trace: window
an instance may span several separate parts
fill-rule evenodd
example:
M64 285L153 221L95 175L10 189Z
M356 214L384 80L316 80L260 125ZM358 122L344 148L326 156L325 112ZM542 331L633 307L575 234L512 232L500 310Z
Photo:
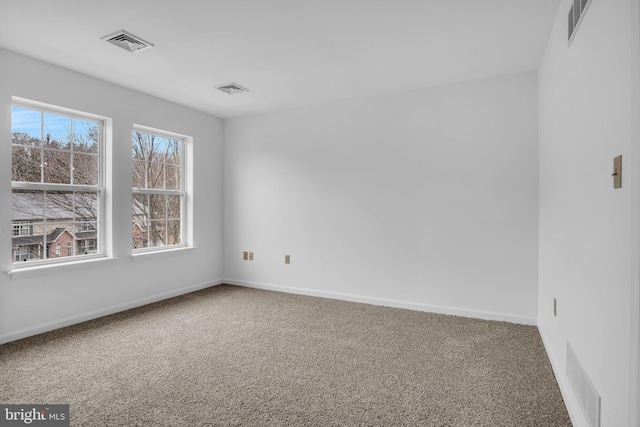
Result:
M67 243L67 248L73 247L74 242L79 242L79 230L90 229L91 236L82 236L83 240L91 237L94 241L94 253L101 253L102 230L101 209L104 197L103 177L103 121L91 115L38 103L24 102L15 102L12 106L12 218L13 226L12 249L14 262L45 262L53 253L62 260L74 256L73 249L63 254L60 249L62 244ZM80 251L80 255L89 253Z
M132 245L134 250L151 249L159 249L179 245L185 246L184 232L185 226L185 165L186 137L145 128L137 128L133 130L132 145L133 166L132 233Z
M78 253L83 254L95 253L96 249L96 241L92 239L87 239L89 240L79 240L78 243Z
M78 227L78 232L81 232L94 231L94 226L91 224L93 223L79 223L77 229Z
M27 261L33 258L30 249L27 247L21 247L14 251L14 261L18 262L23 261Z
M13 224L13 236L28 236L32 235L33 231L33 226L30 224Z

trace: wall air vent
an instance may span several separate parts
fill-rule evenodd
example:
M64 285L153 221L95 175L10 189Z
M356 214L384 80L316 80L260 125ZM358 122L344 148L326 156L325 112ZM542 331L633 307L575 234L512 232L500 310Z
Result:
M130 52L138 52L142 50L154 47L154 45L150 43L145 41L140 38L129 33L123 30L121 30L103 37L101 39L111 43L124 49Z
M217 89L231 95L248 91L249 90L235 83L228 83L218 86L216 86L216 90Z
M573 4L569 10L568 19L568 39L570 43L574 35L578 28L578 26L582 21L587 8L590 4L592 0L573 0Z
M588 422L591 427L600 427L601 398L580 362L570 344L567 341L567 349L566 362L567 376L577 398L582 408L584 414Z

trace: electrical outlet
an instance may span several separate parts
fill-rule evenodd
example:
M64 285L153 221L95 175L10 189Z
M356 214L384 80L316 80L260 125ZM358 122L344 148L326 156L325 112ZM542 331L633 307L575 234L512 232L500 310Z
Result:
M245 260L245 261L249 259L249 252L245 251L244 253L243 251L243 260Z
M555 297L553 300L553 311L554 317L557 317L557 301Z
M249 260L252 261L254 260L254 254L253 252L249 252Z
M290 264L290 255L285 255L285 264Z

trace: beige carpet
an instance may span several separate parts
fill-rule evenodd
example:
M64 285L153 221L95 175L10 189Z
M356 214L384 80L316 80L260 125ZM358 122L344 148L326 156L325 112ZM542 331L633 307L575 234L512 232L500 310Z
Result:
M223 285L147 306L0 346L0 403L70 403L72 426L567 426L571 424L536 327L447 316Z

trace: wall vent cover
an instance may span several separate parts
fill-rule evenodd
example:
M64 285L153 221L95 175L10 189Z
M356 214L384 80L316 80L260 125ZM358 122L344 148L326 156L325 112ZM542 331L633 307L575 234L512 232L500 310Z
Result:
M566 365L568 379L572 386L575 394L582 408L584 414L588 422L591 427L600 427L600 420L601 398L580 362L570 344L567 341L567 356Z
M124 30L121 30L103 37L101 39L111 43L124 49L130 52L138 52L142 50L154 47L154 45L139 38Z
M248 89L245 88L235 83L229 83L218 86L216 86L216 90L217 89L231 95L244 92L248 92Z

